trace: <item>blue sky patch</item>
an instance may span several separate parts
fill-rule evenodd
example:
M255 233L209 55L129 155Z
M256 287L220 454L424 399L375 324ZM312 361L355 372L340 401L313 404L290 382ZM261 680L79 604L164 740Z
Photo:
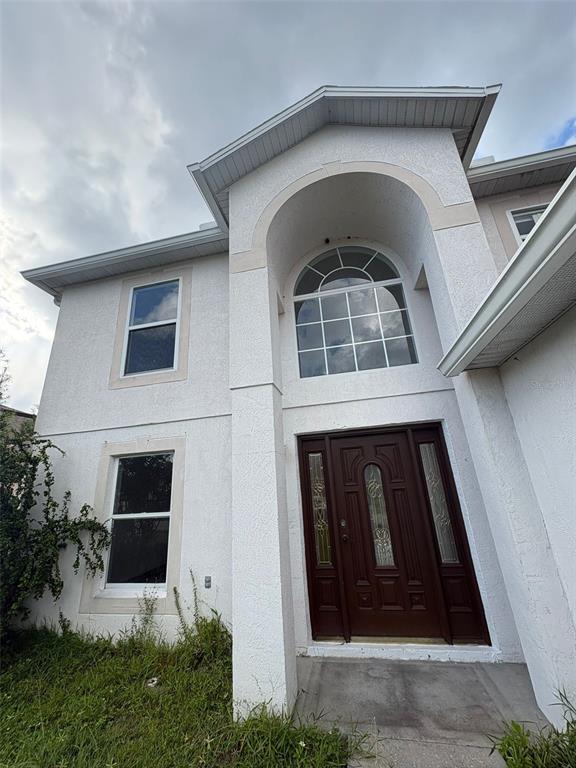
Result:
M546 140L545 145L545 149L551 149L576 143L576 116L567 119L559 131L549 136Z

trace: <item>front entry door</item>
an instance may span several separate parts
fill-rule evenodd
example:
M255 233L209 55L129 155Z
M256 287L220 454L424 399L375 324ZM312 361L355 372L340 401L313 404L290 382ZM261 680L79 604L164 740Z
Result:
M309 591L314 638L342 636L347 640L371 637L457 642L487 642L487 632L464 531L438 426L312 436L301 440L301 466L303 486Z

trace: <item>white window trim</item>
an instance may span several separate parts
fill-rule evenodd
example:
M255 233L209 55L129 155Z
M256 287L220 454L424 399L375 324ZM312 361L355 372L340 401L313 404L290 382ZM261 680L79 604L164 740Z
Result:
M371 374L419 364L420 360L416 335L403 278L399 277L381 281L372 281L357 285L325 290L318 290L312 293L298 295L292 294L292 308L293 314L292 329L293 339L296 350L296 361L298 368L298 381L306 381L312 379L325 379L331 376L338 376L354 374ZM355 346L363 344L372 343L379 340L372 340L360 342L355 342L353 331L351 327L352 343L326 346L324 332L324 322L331 322L323 320L321 300L319 301L320 313L320 320L309 323L296 323L295 303L312 299L319 299L333 295L344 294L357 290L390 286L391 285L401 285L406 305L403 309L385 310L380 311L377 293L375 294L376 300L377 312L354 316L354 318L370 316L376 314L379 319L386 363L386 367L367 369L359 369L357 365ZM329 373L326 349L342 346L352 346L357 370L340 373ZM404 338L412 339L416 357L415 361L399 366L390 366L386 345L386 341ZM405 310L413 332L392 337L384 337L380 315ZM300 352L310 352L324 350L326 373L315 376L302 377L300 373ZM322 336L324 343L324 347L299 350L298 345L297 327L321 323ZM380 253L391 262L394 268L398 271L395 265L386 252L371 244L367 246L358 242L361 247L366 247L374 249L376 253L367 262L366 266ZM301 264L294 281L294 287L306 266L321 274L307 263ZM334 246L342 265L339 247L350 247L349 243ZM328 254L331 249L316 254L311 261L324 253ZM330 271L326 277L341 268ZM349 320L351 325L351 317L338 319Z
M123 346L121 368L121 379L143 376L154 373L175 371L178 370L179 344L179 337L181 318L182 286L182 279L179 275L178 277L165 280L159 280L153 283L148 282L131 286L128 301L128 310L125 329ZM150 328L175 324L174 353L173 365L168 368L151 369L144 371L129 373L125 373L126 360L128 348L128 344L130 332L136 330L143 330ZM130 319L135 290L142 288L163 284L169 282L178 282L178 296L176 318L172 319L139 324L134 325L130 323Z
M173 267L163 270L155 270L148 273L127 279L122 282L109 382L109 387L113 389L162 383L185 380L188 376L188 362L190 331L191 299L191 275L192 267L188 266L178 269ZM175 334L174 367L125 374L124 371L130 330L156 326L173 324L175 320L168 320L134 326L130 326L130 314L134 289L171 281L179 280L178 303Z
M118 520L153 519L161 518L169 520L169 533L168 550L170 545L170 533L172 526L172 516L174 481L174 451L154 451L143 454L124 454L113 458L113 464L110 468L114 478L110 503L110 515L109 522L111 532L113 521ZM172 475L170 501L170 510L152 513L142 513L114 514L115 497L118 485L118 478L120 462L123 459L141 455L172 455ZM156 590L165 593L167 582L163 582L150 584L129 582L108 582L108 575L110 560L111 546L107 552L104 573L104 590L116 590L133 591L140 593L149 590Z
M109 443L104 445L100 459L93 508L98 519L107 525L111 525L113 504L117 478L118 458L159 453L173 453L173 463L170 520L168 543L166 584L107 584L109 549L105 557L104 570L92 578L88 573L83 580L79 614L132 614L140 612L140 599L146 594L155 595L158 614L176 614L174 587L178 587L180 582L180 570L185 462L185 437L143 438L127 443ZM166 516L165 513L150 513L154 516ZM134 516L124 514L124 518Z
M507 209L506 214L515 239L518 246L521 246L530 235L530 232L523 241L518 229L517 225L514 219L514 214L525 214L540 211L544 212L549 204L545 203L546 204L536 204L519 208Z

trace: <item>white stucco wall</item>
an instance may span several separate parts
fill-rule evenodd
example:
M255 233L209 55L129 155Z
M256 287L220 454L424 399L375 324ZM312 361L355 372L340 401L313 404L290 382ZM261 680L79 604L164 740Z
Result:
M506 396L542 513L551 548L568 600L572 615L576 618L576 309L573 308L530 343L514 355L501 369L501 376Z
M37 429L44 434L57 434L144 424L160 424L178 420L230 414L230 396L228 378L228 256L224 255L202 258L177 265L176 271L191 268L191 307L188 376L187 380L118 389L110 389L109 382L123 277L83 284L66 289L63 295L57 327L38 414ZM162 281L162 269L142 274L155 274Z
M466 440L452 381L441 375L436 367L442 351L429 290L414 290L411 274L403 260L395 255L394 262L402 278L419 358L418 364L384 369L301 379L299 374L292 289L306 258L298 261L288 280L284 304L285 311L280 318L283 394L283 427L286 461L287 503L289 521L296 645L300 652L314 652L309 617L304 550L303 518L297 452L297 436L316 432L432 421L441 422L447 443L493 647L490 654L468 652L467 658L520 661L523 657ZM445 648L436 649L440 658L446 658ZM392 647L388 652L393 655L398 651ZM406 658L410 656L410 649L405 649Z
M491 252L450 131L327 127L235 184L230 191L230 255L191 261L192 285L188 379L125 389L111 389L109 380L122 280L113 279L67 289L65 292L37 426L69 452L58 464L59 491L70 486L78 502L93 500L98 457L105 441L116 442L142 436L187 438L180 585L185 596L190 566L200 585L200 597L234 623L234 687L236 699L249 706L268 699L277 709L292 703L296 694L295 653L310 646L296 436L317 431L438 420L443 426L493 645L492 659L520 660L524 651L542 704L554 678L545 657L544 615L529 629L530 605L540 612L543 603L525 596L513 606L508 598L523 590L523 563L505 563L504 537L515 545L515 499L530 498L529 452L513 427L500 435L501 424L521 422L522 407L506 403L498 377L462 377L454 383L441 377L435 366L497 277L499 266ZM299 379L291 291L301 265L329 240L348 239L374 242L392 251L403 279L420 361L418 365L303 380ZM113 630L123 622L121 615L78 616L79 585L68 583L62 604L70 619ZM507 478L498 479L496 462L499 456L510 470ZM415 290L416 279L425 272L428 288ZM518 639L515 610L528 636ZM38 613L55 617L55 610L45 602ZM213 589L203 591L203 576L213 577Z
M509 211L516 210L549 203L560 188L560 184L554 184L485 197L476 201L477 209L491 249L498 271L502 271L518 249L520 244L517 234L508 214Z
M230 445L231 411L228 378L228 259L226 255L202 258L176 266L176 270L191 269L191 313L188 376L187 380L118 389L110 388L109 381L123 277L70 287L64 293L37 422L38 430L66 452L65 457L54 456L57 499L70 487L75 510L83 503L95 504L98 467L103 447L108 443L128 442L143 438L180 437L186 438L180 567L177 579L184 602L190 602L192 593L191 569L204 607L217 609L226 621L231 623L231 486ZM71 554L66 552L63 562L66 586L57 606L47 597L34 607L33 618L56 621L59 608L72 622L92 630L115 631L131 623L132 613L79 614L83 572L76 578L71 577ZM162 617L162 622L171 633L177 625L174 615ZM102 519L108 519L111 510L96 508L95 513ZM211 576L212 588L204 589L204 576Z
M281 558L289 550L294 617L287 616L288 603L280 590L258 591L243 575L242 561L234 562L233 594L250 594L257 615L280 616L256 648L250 645L253 630L249 616L235 615L235 640L238 666L249 666L234 674L235 693L255 702L264 688L275 704L290 703L293 692L289 673L271 660L294 650L311 649L305 580L302 516L296 454L296 435L323 430L407 423L422 420L441 420L447 440L494 647L489 658L523 658L452 385L435 370L444 344L449 344L498 275L451 134L446 131L402 131L331 127L320 131L238 182L230 189L230 247L232 347L231 381L243 389L242 397L254 410L270 452L276 450L279 435L284 440L285 489L268 474L260 480L251 455L243 456L242 431L233 447L245 471L232 481L243 507L258 505L258 497L276 495L277 525L269 549L260 537L251 538L238 529L244 555L265 567L267 557ZM419 364L395 369L305 379L299 379L292 300L293 285L301 265L325 248L367 240L394 252L405 286L418 344ZM268 397L269 409L265 412L262 398L267 386L282 394L281 399ZM424 266L430 291L413 288ZM283 700L269 684L271 676L287 694ZM245 308L262 320L254 325ZM288 540L284 525L284 508L288 513ZM270 424L275 423L274 434L268 437Z

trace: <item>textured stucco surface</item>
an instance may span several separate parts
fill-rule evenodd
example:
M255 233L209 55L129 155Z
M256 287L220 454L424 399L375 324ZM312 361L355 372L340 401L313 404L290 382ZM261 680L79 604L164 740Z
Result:
M180 570L175 579L186 608L190 607L192 592L191 572L196 582L203 612L213 608L221 613L225 621L230 622L232 617L231 594L231 552L230 521L231 499L230 458L230 416L180 422L61 435L54 439L57 445L66 452L66 456L54 457L56 483L53 491L58 499L67 488L72 491L73 509L77 510L85 502L94 505L100 454L106 442L128 442L140 438L165 438L184 437L186 444L186 463L184 477L182 513L182 535L180 545ZM78 614L84 576L82 570L76 578L72 576L72 551L63 555L63 572L66 577L64 593L56 605L48 596L35 605L32 617L57 622L59 608L75 624L91 631L114 632L129 625L133 615L100 613ZM173 635L178 623L174 615L159 616L169 635ZM111 510L96 503L94 513L103 521L109 519ZM212 577L212 589L204 589L204 578L207 574Z
M483 198L477 201L477 210L493 254L498 271L502 271L519 247L518 239L507 213L509 211L540 205L548 204L560 188L559 184L521 190L510 193Z
M560 708L553 706L558 688L574 689L574 671L576 667L576 634L574 622L552 550L543 515L535 490L534 481L524 455L498 371L492 368L463 374L454 381L472 454L513 613L538 703L549 719L558 724L562 722Z
M231 230L230 235L230 252L235 253L250 250L257 221L267 204L291 183L335 162L375 161L388 163L409 169L427 181L437 192L445 206L472 201L471 193L450 131L442 129L383 129L330 126L319 131L277 158L262 166L235 184L230 191Z
M567 520L549 513L543 517L547 488L557 477L543 476L528 420L531 406L522 374L511 371L446 380L435 366L497 277L503 259L488 245L450 131L327 127L235 184L231 190L230 259L225 255L194 260L187 265L192 270L188 379L112 390L109 381L122 281L114 278L65 290L37 426L68 452L57 464L58 492L70 486L78 503L94 499L98 460L104 443L147 437L185 437L186 449L180 584L184 598L191 596L189 568L197 578L201 599L234 624L234 692L239 712L266 699L278 708L293 703L296 693L296 653L311 649L296 446L298 435L318 431L428 421L442 422L493 645L491 649L463 649L464 658L519 661L525 656L541 707L548 704L570 656L570 613L560 572L567 567L566 550L560 543ZM301 380L298 371L292 292L300 267L325 246L326 237L332 244L356 242L382 247L396 263L404 283L419 356L418 365ZM67 583L61 606L67 616L89 628L114 631L130 620L130 615L79 615L80 579ZM525 352L524 364L534 377L543 353ZM56 618L57 610L45 599L35 615ZM561 349L545 364L561 378ZM203 576L212 575L212 590L203 589ZM174 616L160 618L173 631ZM557 633L549 629L552 610ZM414 289L423 274L425 288ZM394 176L383 169L402 169Z
M502 367L501 376L506 396L543 516L551 547L570 606L572 616L576 616L576 309L572 309L528 345L519 351Z
M69 288L64 293L37 421L39 432L53 435L68 432L165 422L230 413L228 374L228 265L227 255L199 259L180 265L191 269L191 306L188 379L184 380L116 390L109 388L109 380L122 284L122 279L113 279L89 283ZM162 271L155 271L158 279L162 281Z

